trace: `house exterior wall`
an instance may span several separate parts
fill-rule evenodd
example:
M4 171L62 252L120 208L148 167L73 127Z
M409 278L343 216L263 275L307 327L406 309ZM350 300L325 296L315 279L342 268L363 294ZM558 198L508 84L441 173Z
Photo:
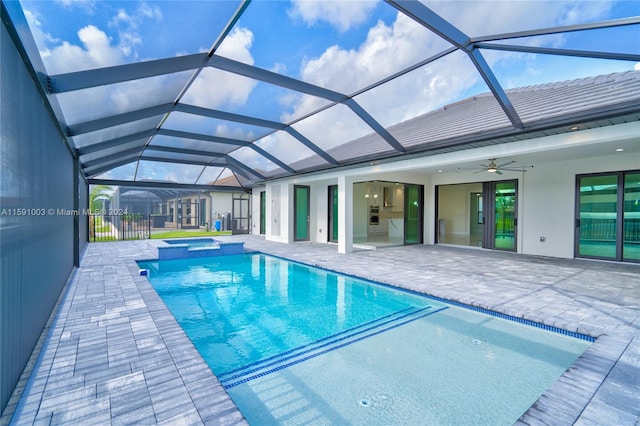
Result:
M365 232L362 219L354 216L366 211L363 195L354 183L372 181L401 182L424 185L424 244L436 243L436 187L440 185L463 184L504 180L518 180L518 202L517 253L567 258L574 258L575 181L578 174L582 174L640 169L640 155L636 152L614 152L618 146L638 146L640 142L640 123L634 122L614 126L592 129L511 143L404 160L363 167L330 171L274 181L266 184L267 198L267 239L293 244L293 185L307 185L311 187L311 227L310 240L319 243L327 242L328 207L327 194L329 185L337 185L342 181L353 188L346 222L349 238L357 237ZM528 160L520 164L534 164L525 172L506 172L502 175L487 173L476 173L472 170L459 169L459 164L472 165L486 162L488 158L506 158L517 155ZM465 215L459 225L464 233L468 222ZM350 251L352 242L347 242L343 250ZM254 217L259 218L259 209Z
M0 217L0 313L0 407L4 409L73 268L79 242L74 240L77 235L78 221L85 218L68 214L78 206L77 169L50 112L46 107L29 72L17 50L9 33L3 23L0 30L1 55L0 60L0 164L2 171L0 186L0 210L5 209L5 214ZM25 209L29 214L13 213L11 209Z
M524 185L524 194L521 215L523 219L522 252L528 254L570 258L574 258L574 240L575 198L576 194L575 183L576 175L603 172L631 170L640 168L640 158L636 155L620 154L603 157L579 159L559 162L542 163L526 174ZM545 237L545 241L541 242L539 237Z
M233 202L232 201L233 193L213 192L210 195L210 207L208 210L211 215L211 221L208 223L214 223L218 216L225 216L227 213L232 211Z

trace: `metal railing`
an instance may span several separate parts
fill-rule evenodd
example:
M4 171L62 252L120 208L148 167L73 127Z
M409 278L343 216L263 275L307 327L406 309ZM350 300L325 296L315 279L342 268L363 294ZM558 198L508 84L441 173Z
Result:
M151 223L150 216L145 214L126 214L122 215L89 215L89 238L91 242L102 241L128 240L139 239L149 239L151 232Z
M582 218L580 221L580 240L610 241L615 241L617 233L617 219L602 219ZM640 219L625 219L623 226L623 237L625 242L640 242Z

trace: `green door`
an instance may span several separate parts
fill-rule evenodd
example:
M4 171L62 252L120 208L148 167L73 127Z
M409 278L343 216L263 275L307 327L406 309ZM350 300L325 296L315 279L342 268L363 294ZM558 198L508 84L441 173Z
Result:
M266 232L266 191L261 191L260 194L260 226L259 233L263 236Z
M423 241L423 230L422 232L423 224L423 187L419 185L406 184L404 190L404 199L405 203L404 207L405 211L404 228L404 244L408 245L413 244L421 244Z
M310 218L309 214L310 206L310 187L295 185L294 188L294 241L308 241L310 233Z
M338 185L332 185L328 187L328 231L328 241L333 242L338 242Z

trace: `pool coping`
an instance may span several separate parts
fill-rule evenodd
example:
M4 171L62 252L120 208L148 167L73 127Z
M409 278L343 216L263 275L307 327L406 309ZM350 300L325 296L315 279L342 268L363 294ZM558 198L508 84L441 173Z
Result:
M528 320L591 335L598 338L569 369L543 393L540 398L518 419L518 424L583 424L603 423L634 424L628 413L606 405L607 383L614 377L638 365L637 354L640 343L632 327L621 326L613 330L605 325L583 322L574 327L566 327L571 321L560 318L539 318L534 314L523 315ZM165 417L155 417L158 424L169 423L167 415L173 414L172 420L180 419L195 423L246 424L244 419L188 338L145 277L139 274L138 259L152 257L141 252L125 259L118 255L102 266L102 270L112 267L125 269L156 328L163 345L172 356L172 361L194 409L164 413ZM42 341L46 340L39 355L35 350L21 383L31 382L31 386L23 387L24 395L17 387L12 401L3 414L2 425L9 422L12 407L17 410L12 424L52 423L55 413L38 417L38 411L45 402L46 390L41 381L48 378L57 361L51 349L64 340L64 321L74 316L69 307L86 277L79 273L83 268L100 269L99 265L82 266L72 275L60 299L59 307L52 315L51 329L43 331ZM517 317L519 313L482 302L468 303L465 294L455 300L438 291L426 293L399 282L389 283L388 279L372 279L337 268L328 268L320 262L303 262L294 250L289 256L258 249L271 255L323 268L442 299L448 303L456 302ZM114 422L113 412L106 413L102 406L95 406L95 386L89 399L79 399L75 404L66 406L62 402L56 408L66 415L79 408L77 404L86 403L79 418ZM627 391L623 396L633 401L637 396ZM126 413L136 417L140 412L133 410ZM638 380L638 370L635 375L629 380ZM29 375L29 365L34 373ZM79 391L71 391L75 396Z

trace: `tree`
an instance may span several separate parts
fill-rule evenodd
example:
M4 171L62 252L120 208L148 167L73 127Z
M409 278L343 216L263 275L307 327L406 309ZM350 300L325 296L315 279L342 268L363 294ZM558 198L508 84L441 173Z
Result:
M113 194L113 190L110 186L104 185L96 185L91 188L89 196L89 207L92 212L102 209L104 200L110 200Z
M89 237L90 241L95 241L96 226L102 228L103 224L102 220L103 216L95 216L93 215L98 212L104 207L104 200L110 200L114 191L110 186L104 185L96 185L91 187L89 195L89 207L91 212L94 213L89 215Z

